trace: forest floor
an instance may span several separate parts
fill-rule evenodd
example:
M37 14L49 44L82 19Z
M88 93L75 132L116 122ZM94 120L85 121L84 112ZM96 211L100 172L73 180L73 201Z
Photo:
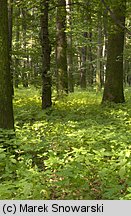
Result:
M1 175L0 184L0 199L90 199L131 199L131 88L125 89L126 103L122 104L108 104L108 106L101 106L101 101L102 93L96 94L96 91L85 91L83 92L77 91L62 99L58 100L53 99L53 107L45 111L41 111L41 100L40 91L33 88L25 89L21 88L15 91L14 105L15 121L16 136L11 139L4 135L0 137L0 141L11 147L12 151L5 151L0 147L0 171Z

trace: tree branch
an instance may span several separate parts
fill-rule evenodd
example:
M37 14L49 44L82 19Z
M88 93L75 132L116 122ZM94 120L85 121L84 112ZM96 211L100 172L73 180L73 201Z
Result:
M111 17L117 25L123 29L130 35L131 35L131 31L120 22L120 19L119 21L113 12L110 8L106 3L105 0L101 0L102 4L104 5L106 9L110 14Z

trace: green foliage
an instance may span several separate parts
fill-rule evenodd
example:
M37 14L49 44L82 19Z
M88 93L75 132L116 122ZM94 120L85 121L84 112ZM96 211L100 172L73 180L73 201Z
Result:
M130 158L131 150L130 136L131 126L131 112L130 108L131 104L130 99L131 93L131 89L126 90L127 103L123 104L111 104L108 106L100 106L101 95L91 91L80 92L78 91L58 101L54 100L53 107L45 111L41 111L40 97L39 92L32 88L25 90L21 89L15 93L14 105L16 128L16 137L9 138L0 136L1 142L4 139L6 143L11 142L15 148L11 151L0 146L0 170L1 174L0 183L0 199L131 199L131 162Z

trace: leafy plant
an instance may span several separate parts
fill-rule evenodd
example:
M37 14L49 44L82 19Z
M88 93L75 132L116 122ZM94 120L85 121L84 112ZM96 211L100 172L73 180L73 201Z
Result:
M3 199L131 199L131 162L130 158L131 150L130 140L131 120L131 111L130 109L131 103L129 99L131 94L130 88L126 90L127 104L111 104L108 106L100 106L101 95L96 95L95 91L86 91L82 92L78 91L53 103L53 107L46 111L41 111L39 91L32 88L25 91L22 89L15 93L14 105L16 126L16 137L11 137L7 136L6 132L1 132L0 138L1 142L0 153L0 169L1 173L0 184L0 198ZM4 142L7 148L3 147ZM14 147L10 151L10 146Z

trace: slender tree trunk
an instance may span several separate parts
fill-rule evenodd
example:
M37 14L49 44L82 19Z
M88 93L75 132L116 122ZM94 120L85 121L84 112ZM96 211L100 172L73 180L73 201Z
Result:
M108 35L108 14L107 10L104 10L103 13L103 27L104 37L103 41L104 39L103 44L103 68L101 76L101 82L102 86L104 86L105 80L106 70L106 66L107 52L107 45L108 37L107 39Z
M93 65L92 61L93 63L93 58L92 43L92 33L93 35L92 30L92 23L91 25L92 21L91 15L89 12L88 17L88 22L90 26L89 28L88 39L87 55L88 62L87 73L87 84L88 86L92 86L93 84L93 75L94 75L93 71L94 71Z
M111 20L110 23L110 30L108 33L108 38L107 57L107 61L106 78L103 96L102 102L108 101L117 103L121 103L125 101L124 97L123 88L123 58L124 38L124 29L115 24L113 20ZM116 0L114 3L112 10L115 15L116 19L120 21L123 26L125 25L125 16L126 2L122 0Z
M27 88L28 86L28 80L27 65L27 58L28 60L27 51L27 41L26 43L27 35L27 25L26 21L27 23L26 16L26 12L25 8L22 8L22 22L23 38L23 49L25 54L23 62L23 65L22 78L23 87Z
M72 43L72 20L71 15L72 11L71 6L72 0L66 0L66 4L67 4L66 8L67 12L67 21L68 29L70 29L67 36L67 63L68 79L68 84L69 92L74 92L74 85L73 70L73 58Z
M66 32L65 34L66 26L66 4L65 0L58 0L57 15L56 28L57 26L56 41L56 55L57 73L57 88L58 96L69 93L68 92L68 82L67 65L67 49Z
M81 72L80 74L81 68L81 52L80 48L78 48L77 53L77 59L76 62L77 60L78 73L77 71L76 82L77 86L80 86L80 81L81 77L80 79Z
M129 86L131 85L131 74L130 70L131 72L130 68L130 64L129 60L126 60L125 58L124 63L124 83L126 86L128 82Z
M48 16L49 0L41 0L41 36L42 54L42 109L44 109L50 107L52 105L51 96L51 81L50 64L50 58L51 48L49 39L48 24Z
M86 89L86 79L87 71L86 67L87 53L87 46L83 46L81 49L81 63L80 78L80 85L82 89ZM87 38L87 32L84 32L83 35L84 38Z
M13 107L12 102L12 88L11 81L10 66L9 47L9 37L8 18L8 13L7 0L0 0L0 128L9 129L14 129Z
M99 15L98 17L98 34L97 38L98 37L97 52L97 58L96 73L96 90L98 93L101 89L101 82L102 66L102 30L101 23L102 25L101 21L101 17Z
M15 88L18 88L19 86L19 57L18 54L15 58L15 63L14 78L14 82ZM15 31L16 37L15 35L16 41L16 50L19 50L20 48L20 44L19 46L20 40L20 27L18 24L16 27L16 33ZM16 18L15 16L16 20L15 22L18 23L19 22L20 14L20 8L16 8L17 12L16 10Z

